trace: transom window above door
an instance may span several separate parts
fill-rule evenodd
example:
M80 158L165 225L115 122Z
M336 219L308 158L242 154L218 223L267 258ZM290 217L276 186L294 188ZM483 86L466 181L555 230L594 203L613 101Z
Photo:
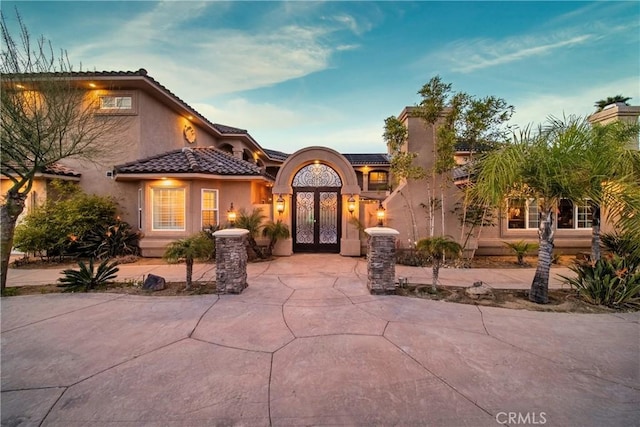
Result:
M342 187L342 182L340 177L335 170L325 164L314 163L306 166L299 170L294 177L292 185L295 187Z

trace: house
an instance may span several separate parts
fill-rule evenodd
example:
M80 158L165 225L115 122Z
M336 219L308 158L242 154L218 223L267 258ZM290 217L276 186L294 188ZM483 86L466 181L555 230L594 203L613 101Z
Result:
M109 157L95 159L95 164L87 164L77 160L66 159L39 174L27 202L29 208L46 200L49 182L55 178L77 181L86 193L114 196L123 210L121 217L144 235L140 243L143 256L160 257L169 242L185 237L212 225L227 225L227 211L260 209L271 219L281 219L290 226L295 238L284 241L276 249L276 254L289 255L295 251L337 252L346 255L360 255L360 238L357 226L348 221L353 215L360 216L359 204L367 199L383 199L388 193L389 160L385 154L341 154L325 147L310 147L291 154L263 148L246 130L211 122L153 78L143 69L131 72L76 72L71 75L72 82L96 101L95 117L100 120L119 120L119 129L106 137L110 148ZM5 194L10 181L2 176L2 190ZM276 211L277 200L283 209Z
M169 242L188 236L212 225L227 226L227 211L260 209L271 220L280 220L289 226L292 237L279 241L274 251L275 255L290 255L297 252L332 252L347 256L359 256L366 245L366 238L358 227L377 226L380 207L386 210L385 224L400 231L399 246L409 247L432 230L434 235L449 234L461 242L467 239L454 210L461 194L454 182L465 174L459 169L453 172L453 178L404 182L393 188L388 154L346 154L324 147L306 147L290 154L262 147L246 130L210 121L149 75L145 69L135 71L71 73L72 82L97 100L95 115L99 120L119 120L123 125L105 138L111 149L108 157L96 159L98 166L68 159L41 171L26 204L30 208L46 200L49 182L55 178L77 181L85 192L114 196L123 210L121 217L144 235L140 243L143 257L159 257ZM511 202L494 227L486 227L466 245L485 254L502 253L505 240L536 239L537 219L535 206L521 200ZM587 205L574 206L569 201L560 203L556 246L562 251L579 250L590 246L590 213ZM405 149L418 153L417 163L428 170L434 162L433 130L411 114L411 107L406 107L399 117L409 130ZM637 120L640 108L615 105L591 116L594 123L617 119ZM424 205L429 189L445 203L430 210ZM455 159L462 166L472 153L461 143ZM5 194L9 179L2 175L1 189Z
M497 255L506 253L504 242L515 242L521 240L538 241L538 208L533 200L509 199L505 211L493 213L493 226L482 227L467 239L468 227L462 228L459 208L462 201L462 193L459 187L463 186L466 180L464 165L473 154L465 144L458 144L455 155L458 166L449 177L428 177L424 180L403 182L384 201L388 219L387 225L400 231L399 245L410 248L416 240L430 235L427 230L433 230L433 235L449 235L461 243L466 243L465 248L481 255ZM557 207L556 226L554 245L559 252L567 254L588 250L591 245L591 210L589 202L575 204L564 198ZM435 155L433 126L425 124L422 119L412 114L413 107L406 107L398 117L408 130L408 137L404 149L419 154L414 163L428 170L433 167ZM614 120L637 121L640 114L640 107L620 103L608 106L588 118L591 123L606 123ZM439 202L430 210L425 204L430 192ZM611 230L611 225L603 224L603 231ZM638 141L632 141L633 148L638 149Z

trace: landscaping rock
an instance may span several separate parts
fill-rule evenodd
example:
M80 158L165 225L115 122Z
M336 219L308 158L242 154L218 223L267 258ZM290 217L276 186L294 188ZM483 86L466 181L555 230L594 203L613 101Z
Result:
M480 280L479 282L474 282L473 286L465 289L465 293L469 298L476 299L495 299L492 288Z
M166 283L165 278L153 274L149 274L144 281L142 288L146 290L156 291L160 291L166 288Z

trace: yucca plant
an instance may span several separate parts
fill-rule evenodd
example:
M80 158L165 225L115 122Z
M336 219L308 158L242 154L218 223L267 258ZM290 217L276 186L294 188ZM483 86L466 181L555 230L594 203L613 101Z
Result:
M81 253L87 256L96 257L100 259L111 258L118 256L133 255L140 255L139 241L141 236L140 232L133 231L131 225L126 222L117 219L115 223L110 225L97 224L94 228L90 230L83 236L80 248Z
M66 288L64 292L70 292L82 290L86 292L93 288L106 285L110 281L116 278L119 269L116 262L109 263L107 260L102 261L94 273L94 260L91 258L88 265L81 261L78 262L79 270L69 269L62 271L63 277L59 279L60 286Z
M178 262L184 260L186 265L186 290L190 290L192 285L193 266L196 259L209 259L215 247L214 240L207 236L206 232L201 232L188 237L172 242L167 247L164 254L164 258L169 262Z
M267 248L267 252L268 256L271 256L276 243L281 238L285 239L290 237L290 231L287 225L280 220L276 222L270 221L262 228L262 235L269 238L269 244Z
M602 258L597 261L579 261L569 268L575 273L577 277L560 276L577 291L581 298L592 304L608 306L614 308L619 308L625 306L640 306L640 267L629 260L615 255L609 258Z
M539 245L535 243L531 243L521 240L517 242L503 242L505 246L512 250L517 257L517 261L518 265L523 266L525 265L524 258L527 254L534 251L538 249Z
M437 237L427 238L418 241L415 248L423 255L430 258L432 261L432 270L433 274L432 287L432 292L438 292L436 287L439 276L439 270L443 263L444 257L456 258L456 259L460 257L462 250L461 245L449 237L441 236Z

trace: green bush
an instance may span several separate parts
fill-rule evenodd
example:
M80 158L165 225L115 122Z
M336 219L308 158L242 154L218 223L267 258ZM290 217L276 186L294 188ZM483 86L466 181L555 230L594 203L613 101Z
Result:
M601 235L601 240L603 245L607 251L620 257L622 257L632 261L633 263L640 264L640 235L629 233L631 232L623 233L612 232L614 233L605 233Z
M14 247L22 251L48 257L56 256L75 255L81 247L84 237L93 229L100 226L107 227L115 223L117 204L112 198L83 193L77 185L54 183L51 193L58 193L58 198L51 198L42 206L36 208L16 227L14 239Z
M98 267L94 275L94 262L91 258L88 265L81 261L78 264L80 270L67 269L62 272L65 277L59 278L60 286L66 288L64 292L69 292L82 290L87 291L99 286L103 286L116 277L119 270L116 266L117 262L108 264L108 260L104 260Z
M516 242L503 242L504 245L510 249L516 256L518 265L523 266L525 265L524 258L527 254L534 251L538 249L539 245L536 243L529 243L522 240Z
M640 265L632 260L614 255L611 257L603 258L595 262L583 261L576 262L573 266L569 267L576 274L575 278L561 276L566 282L576 289L581 298L592 304L609 306L613 308L630 307L640 307Z
M81 256L94 257L101 259L130 255L140 255L139 241L141 233L133 231L129 224L117 218L115 223L110 225L98 224L93 228L87 231L79 244L78 252Z

